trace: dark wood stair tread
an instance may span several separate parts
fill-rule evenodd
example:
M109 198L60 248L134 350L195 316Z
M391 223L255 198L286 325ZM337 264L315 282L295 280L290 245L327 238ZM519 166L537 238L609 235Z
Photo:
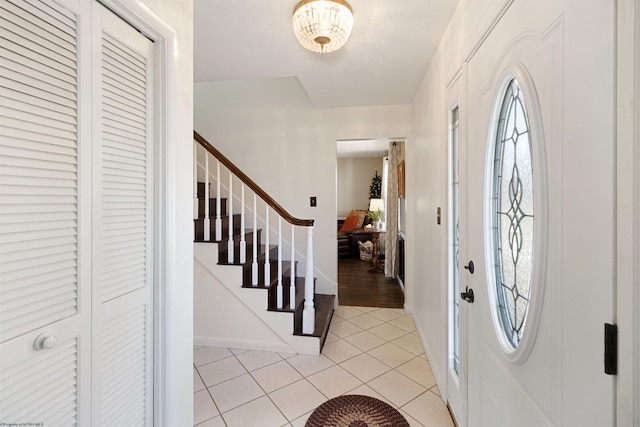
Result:
M271 311L286 312L293 313L297 310L301 310L304 303L305 283L305 277L296 277L295 280L296 293L295 297L296 299L293 310L291 309L290 302L290 276L285 276L283 279L283 308L277 308L277 282L270 287L269 292L269 297L268 310ZM315 287L315 277L314 279L314 289Z
M319 337L321 340L321 344L320 349L324 345L334 310L335 295L315 294L314 296L315 318L315 329L313 334L302 334L302 312L295 318L300 318L294 324L294 335Z

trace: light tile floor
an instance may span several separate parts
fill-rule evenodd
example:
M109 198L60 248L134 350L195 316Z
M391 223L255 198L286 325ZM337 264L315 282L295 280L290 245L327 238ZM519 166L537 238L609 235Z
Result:
M194 423L200 427L280 427L284 426L303 427L313 410L328 399L345 394L361 394L376 397L398 409L413 427L454 427L453 423L446 407L441 398L411 317L399 309L341 306L335 312L327 339L321 355L315 356L207 347L195 347L194 352Z

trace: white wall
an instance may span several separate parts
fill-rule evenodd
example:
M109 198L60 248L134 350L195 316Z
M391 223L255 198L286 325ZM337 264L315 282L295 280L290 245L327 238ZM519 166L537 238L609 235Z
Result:
M295 352L255 314L244 302L235 295L196 258L194 264L194 344L216 347L239 348L248 348L253 350ZM252 289L248 291L261 295L263 300L267 301L267 289ZM239 287L240 280L234 284ZM291 320L291 329L294 322Z
M195 129L249 176L295 217L314 219L314 257L318 292L337 294L337 260L336 227L337 196L336 191L336 140L341 139L372 139L396 136L408 136L411 131L411 105L396 106L323 109L315 108L296 78L282 78L269 80L214 82L195 84L194 115ZM305 239L298 232L296 247L305 248ZM309 196L317 196L317 207L309 207Z
M352 209L364 210L368 210L369 200L369 193L371 182L377 170L378 175L382 176L383 161L382 157L366 157L362 158L339 158L337 161L337 217L346 217Z
M406 143L406 234L421 237L405 242L406 263L405 268L406 300L406 310L413 312L435 377L441 389L445 389L446 362L443 358L443 350L446 346L447 314L445 303L447 274L446 268L447 216L447 112L446 85L453 71L461 62L463 46L491 0L475 1L461 0L437 51L424 77L413 103L414 138ZM436 216L439 206L442 211L443 224L437 225Z

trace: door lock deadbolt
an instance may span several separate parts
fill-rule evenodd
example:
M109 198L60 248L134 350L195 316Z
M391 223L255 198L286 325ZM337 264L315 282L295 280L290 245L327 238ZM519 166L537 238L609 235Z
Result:
M463 291L461 294L461 298L468 302L469 303L473 303L475 299L473 289L468 288L468 286L467 286L464 293Z

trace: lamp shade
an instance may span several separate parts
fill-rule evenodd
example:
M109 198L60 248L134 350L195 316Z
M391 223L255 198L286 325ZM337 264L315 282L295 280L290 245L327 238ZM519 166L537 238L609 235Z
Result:
M370 199L369 211L373 211L374 212L379 210L380 211L384 211L384 200L382 199Z
M327 53L340 49L349 38L353 24L353 14L350 6L345 0L301 0L294 9L292 21L293 30L300 44L307 49L314 52Z

